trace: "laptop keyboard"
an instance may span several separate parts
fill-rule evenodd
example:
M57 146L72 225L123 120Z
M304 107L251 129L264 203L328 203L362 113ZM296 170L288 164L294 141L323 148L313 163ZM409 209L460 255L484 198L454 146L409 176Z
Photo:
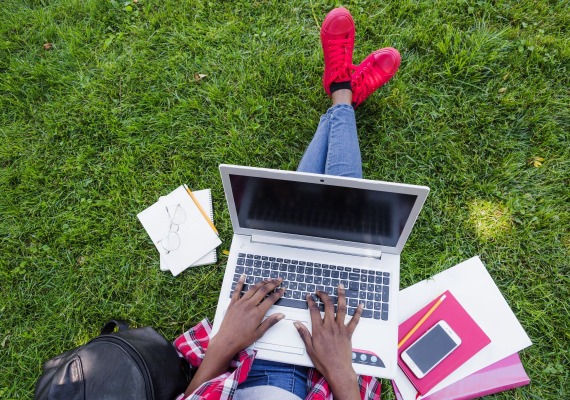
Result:
M231 291L230 298L241 275L245 273L246 279L242 291L243 295L253 285L265 279L272 279L283 278L282 286L287 288L285 294L275 304L281 306L303 309L308 309L308 305L305 299L307 294L313 295L316 291L324 291L331 297L335 305L335 312L338 297L337 288L339 283L343 283L346 289L347 313L353 316L359 303L363 303L364 307L361 317L387 321L388 317L389 288L390 276L388 272L310 262L301 260L286 259L253 254L239 253ZM318 297L314 296L321 311L324 311L324 305Z

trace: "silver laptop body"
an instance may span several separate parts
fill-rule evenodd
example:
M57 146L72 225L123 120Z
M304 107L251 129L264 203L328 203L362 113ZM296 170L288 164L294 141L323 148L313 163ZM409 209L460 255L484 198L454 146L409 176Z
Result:
M232 289L241 274L246 273L248 283L253 285L259 280L282 276L288 289L281 303L272 307L267 315L280 312L287 316L250 347L257 350L257 358L305 366L313 366L293 322L300 321L311 330L311 320L303 294L318 289L331 292L339 281L346 285L349 310L361 302L365 304L365 310L353 335L353 366L356 373L385 378L395 378L397 364L398 300L400 273L400 254L429 192L428 187L325 175L228 165L219 165L234 233L216 312L212 335L218 331L230 301ZM350 321L351 315L347 315L346 322Z

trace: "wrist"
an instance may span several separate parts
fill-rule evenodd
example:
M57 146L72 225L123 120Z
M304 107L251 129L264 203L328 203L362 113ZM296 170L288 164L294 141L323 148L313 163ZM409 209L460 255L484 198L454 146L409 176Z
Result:
M351 366L349 369L339 370L328 373L325 377L335 398L339 400L346 399L352 399L354 394L359 394L358 383L358 377L353 368Z
M357 381L357 375L351 365L344 367L332 368L327 370L323 372L323 375L329 383L329 385L331 381L348 382Z
M208 347L206 351L206 356L210 353L211 358L215 358L221 361L226 361L229 363L234 356L240 351L235 349L228 341L218 339L217 341L215 337L210 340Z
M226 372L235 353L234 353L224 345L223 341L211 339L203 359L197 371L189 385L184 396L188 396L196 390L202 384Z

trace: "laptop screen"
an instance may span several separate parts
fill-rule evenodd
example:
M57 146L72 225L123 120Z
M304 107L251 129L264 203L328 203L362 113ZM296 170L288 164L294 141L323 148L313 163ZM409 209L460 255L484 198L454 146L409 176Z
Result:
M244 228L369 244L396 247L417 198L415 195L302 182L229 174L230 182L240 227Z

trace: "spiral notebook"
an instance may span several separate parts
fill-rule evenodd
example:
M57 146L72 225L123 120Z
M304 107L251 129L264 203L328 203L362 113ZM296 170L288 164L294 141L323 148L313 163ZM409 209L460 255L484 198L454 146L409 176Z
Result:
M175 276L190 267L217 262L216 249L221 243L216 230L209 218L213 217L212 208L211 193L209 189L190 193L184 185L182 185L167 195L162 197L155 203L137 215L160 255L160 265L162 270L168 270ZM204 209L204 214L200 208Z

